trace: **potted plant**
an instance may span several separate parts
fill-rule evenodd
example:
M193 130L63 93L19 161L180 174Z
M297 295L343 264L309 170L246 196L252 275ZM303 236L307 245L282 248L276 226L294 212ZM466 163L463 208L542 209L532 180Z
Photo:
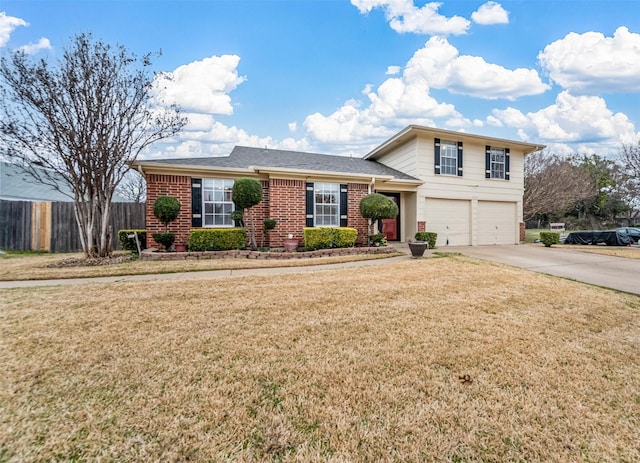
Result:
M176 220L178 216L180 208L180 203L175 197L167 196L159 196L154 203L153 211L154 215L160 222L164 224L164 233L153 233L152 235L155 242L165 247L165 250L170 251L175 240L175 234L171 232L168 232L168 224Z
M283 244L285 252L291 252L297 249L299 243L298 239L294 238L292 234L289 234L287 238L284 239Z
M410 240L409 239L408 244L413 258L422 258L426 249L428 248L428 244L426 241Z

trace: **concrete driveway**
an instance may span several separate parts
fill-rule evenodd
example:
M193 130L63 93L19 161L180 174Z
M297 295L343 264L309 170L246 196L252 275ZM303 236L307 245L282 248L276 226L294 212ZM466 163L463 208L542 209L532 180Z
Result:
M640 259L631 259L607 256L572 249L551 247L547 248L542 245L504 245L500 246L487 246L443 247L437 250L445 252L459 252L467 256L517 267L541 273L557 276L640 295Z

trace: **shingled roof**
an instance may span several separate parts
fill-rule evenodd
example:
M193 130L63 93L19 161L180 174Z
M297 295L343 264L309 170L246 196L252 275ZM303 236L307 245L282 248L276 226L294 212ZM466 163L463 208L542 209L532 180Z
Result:
M399 180L421 181L413 177L373 160L367 160L357 157L350 157L294 151L236 146L228 156L199 158L186 158L140 161L136 163L142 165L149 164L173 166L190 166L218 168L249 169L263 168L292 169L313 172L332 172L338 174L361 174L375 176L389 176Z

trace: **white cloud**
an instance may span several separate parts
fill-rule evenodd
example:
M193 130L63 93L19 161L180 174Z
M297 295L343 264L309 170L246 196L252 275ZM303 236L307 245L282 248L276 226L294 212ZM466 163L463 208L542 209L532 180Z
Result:
M505 24L509 23L508 13L498 2L490 1L480 6L476 12L472 13L471 18L475 23L482 25Z
M492 125L499 125L496 121L508 126L518 128L522 139L533 139L545 143L570 144L587 149L598 147L602 149L618 146L623 140L637 139L634 125L624 113L614 113L608 108L603 98L592 96L574 96L568 91L563 91L557 97L554 104L535 112L524 114L519 110L511 107L504 110L493 109L493 118Z
M228 115L234 113L229 93L247 79L238 75L237 68L240 60L239 56L233 55L213 56L181 66L172 72L165 75L170 79L159 78L155 81L158 98L164 104L178 104L186 111Z
M432 37L427 42L424 47L416 52L407 64L404 74L406 81L426 80L431 87L441 89L446 89L451 92L486 99L494 99L501 98L512 100L525 95L534 95L542 93L551 87L542 82L537 72L532 69L519 68L511 70L496 64L487 63L482 57L466 55L460 56L458 50L443 37Z
M438 13L441 2L430 2L420 8L416 7L413 0L351 0L352 4L363 14L370 13L375 7L384 9L386 17L392 29L400 33L410 32L419 34L442 35L461 35L466 33L470 26L470 21L459 16L448 18Z
M453 105L436 100L431 94L431 89L436 88L486 99L504 98L512 101L520 96L542 93L550 87L542 82L535 70L521 69L510 70L494 64L486 63L481 57L459 56L458 51L443 37L432 37L408 62L402 76L388 78L376 89L369 84L363 92L369 100L367 105L359 101L348 101L330 115L316 113L308 116L304 122L308 137L321 143L355 143L366 144L384 137L409 124L420 124L436 126L436 121L444 121L444 125L451 128L482 127L486 122L477 119L471 120L462 116ZM493 119L491 125L498 125L498 118Z
M6 15L6 12L0 12L0 47L4 46L10 40L10 36L14 29L20 26L28 26L27 22L20 18L9 16Z
M34 54L41 50L48 50L52 49L49 39L45 38L41 38L36 44L30 44L19 47L18 49L26 54Z
M288 127L290 132L294 132L297 131L297 122L293 121L295 122L292 122L288 123Z
M566 89L590 93L609 92L636 92L640 90L640 34L631 32L625 27L619 27L612 37L606 37L600 32L587 32L583 34L571 33L547 46L538 56L541 66L546 69L553 81Z
M400 73L401 69L401 67L399 66L388 66L387 68L386 75L396 75Z

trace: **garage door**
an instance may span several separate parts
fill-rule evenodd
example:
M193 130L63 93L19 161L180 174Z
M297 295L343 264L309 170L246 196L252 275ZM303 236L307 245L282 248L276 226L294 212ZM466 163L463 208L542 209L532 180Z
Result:
M470 222L470 201L426 198L426 230L438 233L436 246L457 245L471 245Z
M516 208L516 203L508 202L479 201L477 215L478 231L477 244L482 245L507 244L518 244L516 232L518 226Z

